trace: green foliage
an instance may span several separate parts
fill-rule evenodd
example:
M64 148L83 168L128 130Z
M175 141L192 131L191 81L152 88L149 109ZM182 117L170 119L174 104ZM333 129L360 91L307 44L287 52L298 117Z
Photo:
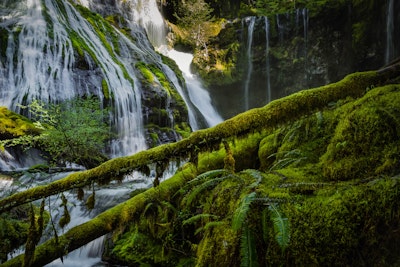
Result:
M65 194L61 194L61 196L62 202L60 206L62 206L64 211L64 212L59 221L59 223L60 227L64 228L70 221L70 216L67 205L68 203L68 201L64 195Z
M256 192L251 192L251 193L247 195L241 200L240 204L234 213L232 221L232 227L234 230L238 230L242 228L242 226L244 223L248 213L249 212L251 203L255 200L256 196Z
M105 143L110 137L110 133L109 128L106 123L108 115L106 109L101 109L99 100L94 97L88 97L84 99L77 98L58 104L52 104L46 105L38 101L34 101L29 105L23 108L28 109L35 123L36 128L41 129L41 134L36 136L26 135L8 141L4 141L4 146L22 145L29 147L38 146L48 153L51 161L55 163L75 162L89 168L96 166L107 159L103 152L105 147Z
M240 266L243 267L254 267L258 266L256 244L254 234L252 230L250 229L248 225L245 225L242 230L240 249L241 258L241 262Z
M4 140L23 136L29 134L39 134L40 130L33 124L34 123L27 118L9 110L5 107L0 107L0 138L3 142L2 145L5 145L9 141Z
M194 46L198 48L203 47L207 50L207 44L208 40L212 34L212 28L209 22L212 20L212 8L203 0L191 0L187 1L182 1L181 8L175 15L177 19L178 25L184 29L188 32L188 39Z
M273 222L276 240L281 248L284 250L288 247L290 240L290 228L288 218L284 217L283 216L283 215L278 209L275 204L271 204L269 207L271 211L271 219Z

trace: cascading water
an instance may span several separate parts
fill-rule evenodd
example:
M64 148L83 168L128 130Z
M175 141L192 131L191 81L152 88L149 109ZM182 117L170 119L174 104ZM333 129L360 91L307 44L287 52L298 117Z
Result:
M0 104L4 105L13 110L18 111L18 103L29 103L34 99L55 102L86 94L95 94L102 100L107 97L113 100L113 124L118 134L118 138L114 140L111 146L111 156L119 156L131 154L146 148L143 132L140 96L140 86L135 77L135 73L126 59L131 59L131 54L135 53L143 57L147 56L130 41L117 31L120 42L125 42L125 46L129 47L130 51L122 51L120 56L116 51L117 47L112 47L112 43L103 41L92 25L67 1L41 0L28 0L25 9L19 10L19 22L9 30L6 63L6 67L0 79L2 91L0 98ZM86 48L82 55L88 63L87 70L82 70L75 67L81 59L75 58L71 36L75 37L75 41ZM109 95L103 95L104 86L109 89ZM99 69L91 68L97 64ZM7 20L1 24L8 24ZM24 7L22 0L20 6Z
M387 6L387 10L386 31L386 43L385 60L385 64L387 64L393 59L394 53L394 43L393 39L394 25L394 0L388 0Z
M269 31L270 33L269 26L270 28L268 19L265 15L264 19L265 23L266 47L266 75L267 99L267 103L271 102L272 98L271 93L270 74L270 69L269 50Z
M304 66L305 76L305 80L308 81L308 26L309 22L308 9L304 8L303 10L302 8L303 22L303 28L304 34L303 32L304 38Z
M211 104L209 93L203 88L200 81L193 76L186 65L191 63L184 60L189 59L190 54L186 53L181 54L174 50L168 50L166 43L167 29L166 24L158 8L155 0L128 0L115 3L115 8L124 18L128 22L129 28L134 29L139 26L144 28L150 41L159 52L173 59L178 63L178 67L184 72L187 90L181 87L174 72L169 69L165 64L160 64L168 77L182 97L188 108L190 127L194 130L212 126L222 121L222 119ZM90 9L103 14L104 4L97 0L87 0L82 4ZM155 51L149 51L148 54L153 54Z
M218 113L215 109L212 103L209 93L204 88L199 80L191 73L190 69L190 65L193 59L193 55L189 53L180 52L175 50L168 50L167 55L175 61L183 73L186 83L190 104L193 104L199 112L195 113L191 108L189 115L190 115L190 123L193 130L197 130L201 128L210 127L215 125L223 121L222 117Z
M60 27L54 28L55 39L57 42L54 46L48 34L47 28L47 24L42 14L43 10L40 0L31 0L26 2L25 6L21 4L17 13L19 17L18 26L21 29L19 35L15 36L14 31L6 26L9 32L6 54L5 71L2 73L1 82L0 104L17 111L19 110L18 104L29 102L33 99L39 99L45 101L57 99L61 100L73 97L76 93L71 88L72 78L68 70L71 68L71 63L74 59L71 43L66 32ZM8 19L1 23L8 24Z
M247 73L246 78L244 82L244 106L245 110L249 110L249 88L253 69L252 56L252 48L253 36L254 28L256 17L249 17L245 19L248 23L247 30L247 43L246 48L247 48L246 52L247 62Z

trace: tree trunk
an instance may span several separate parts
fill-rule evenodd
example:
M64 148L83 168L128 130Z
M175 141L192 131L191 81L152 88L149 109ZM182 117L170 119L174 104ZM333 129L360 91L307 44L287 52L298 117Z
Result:
M36 247L33 260L31 260L31 266L43 266L51 262L56 259L61 257L72 251L81 247L93 240L104 235L127 225L131 221L139 217L146 205L156 199L168 199L178 190L182 187L190 180L196 176L196 169L193 164L187 164L180 173L162 183L158 187L150 189L100 214L91 220L75 227L66 232L64 235L51 239ZM23 266L24 259L24 255L22 254L0 265L0 266L5 267L13 266L18 267Z
M145 167L151 163L163 162L195 156L199 151L209 150L226 138L238 137L262 129L271 129L277 125L300 117L326 107L330 102L334 102L347 97L361 97L369 87L385 84L400 75L400 61L396 63L378 71L361 72L349 75L339 82L312 89L301 91L291 95L274 101L263 107L253 109L238 115L211 128L193 132L189 137L174 143L162 145L130 156L113 159L106 162L95 168L85 171L70 174L65 178L43 186L39 186L10 196L0 200L0 214L20 205L75 188L80 188L93 182L106 183L112 180L120 180L124 175Z

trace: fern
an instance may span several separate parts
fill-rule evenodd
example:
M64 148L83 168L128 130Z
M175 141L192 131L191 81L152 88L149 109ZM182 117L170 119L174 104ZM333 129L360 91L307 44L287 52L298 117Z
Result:
M249 184L249 189L253 189L259 185L262 181L263 177L264 178L261 172L257 170L253 169L247 169L243 171L240 173L244 173L257 180L250 185Z
M218 170L213 170L205 172L199 175L195 178L189 182L188 181L188 185L190 185L199 184L202 180L215 178L216 177L227 174L228 172L224 169L216 169Z
M271 215L271 219L273 223L274 226L275 238L279 245L284 251L289 244L290 240L290 227L289 223L288 218L283 217L283 216L279 211L276 206L276 205L273 204L268 207L270 207Z
M196 230L194 234L196 235L201 232L204 231L208 230L210 228L218 226L225 224L225 222L221 221L210 221L212 222L208 222L205 226L204 224L204 227L200 227L197 229Z
M240 249L241 257L241 266L244 267L254 267L258 266L257 257L256 247L254 235L250 228L246 225L245 225L242 232L241 239L241 251Z
M261 216L262 222L261 220L262 226L262 230L263 238L264 242L267 242L269 238L268 237L268 220L269 218L268 213L268 209L263 209L262 214L262 218Z
M295 149L288 151L284 152L280 152L274 153L267 158L278 156L278 154L283 154L283 158L279 160L275 163L273 165L269 170L270 171L281 169L291 164L297 164L304 160L308 158L303 156L302 155L301 151L297 149Z
M191 193L187 196L186 200L186 204L189 205L193 202L194 198L195 200L199 194L205 190L211 187L215 187L218 183L232 176L227 175L229 176L218 177L220 178L215 178L211 180L208 180L204 182L200 185L196 186Z
M207 214L203 213L205 214L198 214L193 216L188 219L184 220L182 223L182 225L193 224L200 220L202 220L206 218L218 219L220 217L212 214Z
M247 216L248 211L250 210L250 206L253 201L255 200L256 194L255 192L251 192L251 193L245 196L242 200L239 207L235 210L232 221L232 228L235 230L239 230L242 226Z

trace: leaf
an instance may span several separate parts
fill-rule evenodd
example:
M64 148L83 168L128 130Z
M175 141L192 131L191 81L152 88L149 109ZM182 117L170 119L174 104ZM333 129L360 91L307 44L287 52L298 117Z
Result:
M227 175L229 176L218 177L220 178L215 178L211 180L207 180L200 185L196 186L190 193L187 197L186 200L186 204L189 205L195 200L200 193L207 189L211 187L215 187L218 183L232 176Z
M251 193L245 196L242 200L239 207L235 210L232 221L232 226L233 230L239 230L242 226L247 216L247 214L250 208L250 204L255 200L256 194L255 192L251 192Z
M263 178L264 178L261 172L257 170L253 169L247 169L241 172L244 173L257 180L247 187L250 189L254 189L256 187L261 183Z
M184 220L182 223L183 226L189 224L193 224L200 220L211 218L213 219L217 219L220 217L212 214L198 214L193 216L188 219Z
M204 231L208 230L210 228L219 226L225 224L225 222L223 221L210 221L212 222L208 222L204 227L199 227L194 233L194 235L196 235L201 232Z
M279 245L284 251L289 244L290 240L290 227L288 219L281 214L277 208L276 205L273 204L269 206L271 211L271 219L273 223L274 226L275 238Z
M257 255L255 240L254 235L250 228L246 225L245 227L244 225L243 231L241 237L241 248L240 252L241 254L241 266L244 267L254 267L258 266Z

